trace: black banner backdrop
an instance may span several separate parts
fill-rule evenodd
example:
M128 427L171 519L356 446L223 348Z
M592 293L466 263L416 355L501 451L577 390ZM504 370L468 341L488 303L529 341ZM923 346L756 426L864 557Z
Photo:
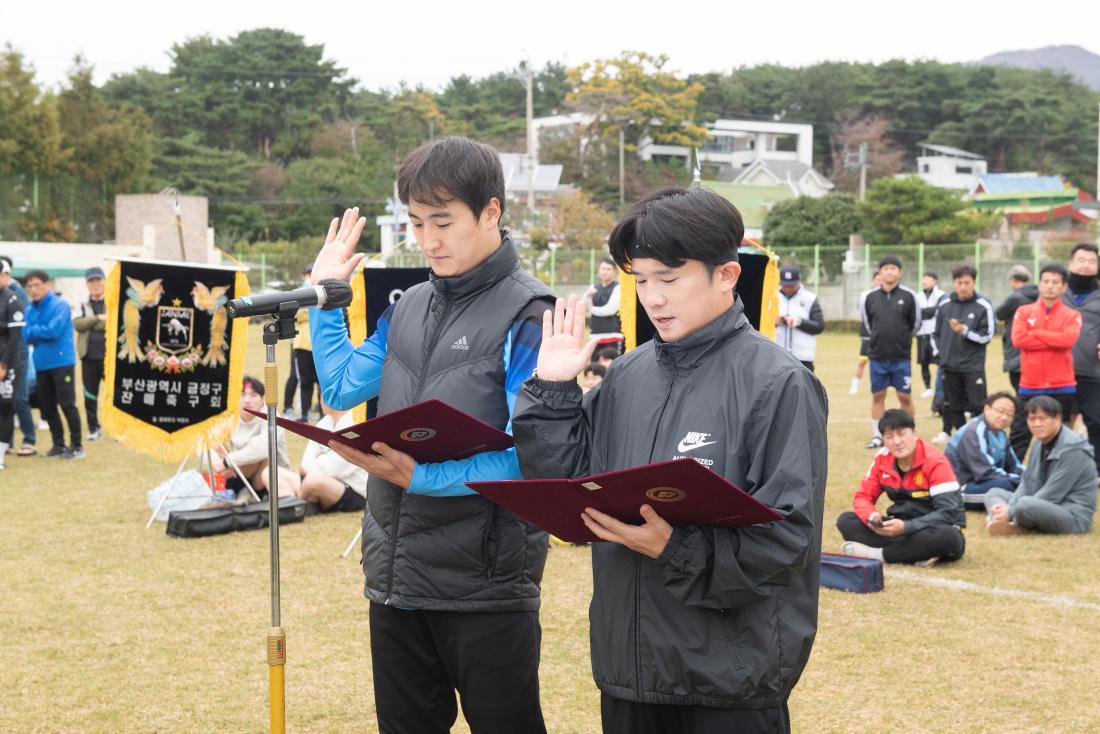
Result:
M430 268L377 268L363 267L360 275L352 276L353 300L348 312L349 335L353 345L358 345L376 330L378 320L388 307L399 300L404 291L419 283L429 280ZM376 400L371 400L364 411L357 407L356 418L362 420L375 415Z
M194 448L197 438L212 431L228 432L238 412L246 335L245 322L231 323L223 306L230 299L248 293L244 273L237 269L166 262L120 260L112 270L107 282L108 332L104 425L109 434L136 449L168 459L181 457Z

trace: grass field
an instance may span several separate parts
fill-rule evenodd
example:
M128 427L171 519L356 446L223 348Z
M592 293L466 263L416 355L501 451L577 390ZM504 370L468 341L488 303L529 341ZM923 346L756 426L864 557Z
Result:
M153 462L109 439L88 445L88 459L79 462L11 457L0 479L0 622L0 732L261 732L267 730L265 635L269 622L268 538L265 530L191 541L167 538L162 523L145 532L145 491L172 474L174 467ZM789 704L797 732L1100 732L1100 703L1093 687L1100 678L1100 534L1061 538L988 538L980 516L972 512L965 559L952 565L888 571L886 593L859 596L823 590L818 638L808 667ZM375 732L365 600L357 561L338 557L358 528L357 515L313 517L282 530L282 613L288 637L287 720L291 732ZM589 551L583 548L552 548L544 581L542 699L550 732L598 732L598 695L589 675L587 609L591 586ZM830 460L824 547L836 551L841 540L832 525L868 466L869 395L847 396L858 340L853 334L827 334L819 340L818 371L831 395ZM939 430L925 400L918 400L918 430L927 440ZM999 338L989 357L991 387L1008 386L999 365ZM261 375L262 347L253 331L247 371ZM304 443L292 436L291 455L299 458ZM941 579L972 584L940 585Z

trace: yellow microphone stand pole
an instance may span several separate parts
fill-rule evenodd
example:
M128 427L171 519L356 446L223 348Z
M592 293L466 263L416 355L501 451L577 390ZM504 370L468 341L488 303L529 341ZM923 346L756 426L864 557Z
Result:
M279 391L275 347L279 340L293 338L297 333L294 317L298 307L294 304L285 304L271 322L265 323L263 333L266 356L264 379L268 426L269 515L271 570L271 625L266 638L267 660L269 675L269 696L270 730L273 734L285 734L285 682L286 636L281 624L280 595L278 468L277 409Z

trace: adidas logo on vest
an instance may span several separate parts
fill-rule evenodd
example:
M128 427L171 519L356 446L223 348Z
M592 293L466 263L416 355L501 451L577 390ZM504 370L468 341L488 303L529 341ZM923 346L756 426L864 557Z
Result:
M464 335L457 340L449 347L453 350L459 350L468 351L470 347L469 346L467 341L467 337Z

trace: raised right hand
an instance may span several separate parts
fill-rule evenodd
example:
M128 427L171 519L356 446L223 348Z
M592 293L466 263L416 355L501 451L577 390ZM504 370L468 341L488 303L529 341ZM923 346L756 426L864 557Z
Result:
M325 243L314 262L309 282L314 285L325 279L337 279L348 281L357 264L366 256L362 253L355 253L355 248L366 223L366 219L358 216L358 208L346 209L342 219L334 218L330 224Z
M585 343L585 304L574 295L570 295L568 302L558 297L553 312L546 311L543 321L543 336L537 362L537 376L542 379L556 381L573 380L590 362L598 342L598 337L592 337Z

